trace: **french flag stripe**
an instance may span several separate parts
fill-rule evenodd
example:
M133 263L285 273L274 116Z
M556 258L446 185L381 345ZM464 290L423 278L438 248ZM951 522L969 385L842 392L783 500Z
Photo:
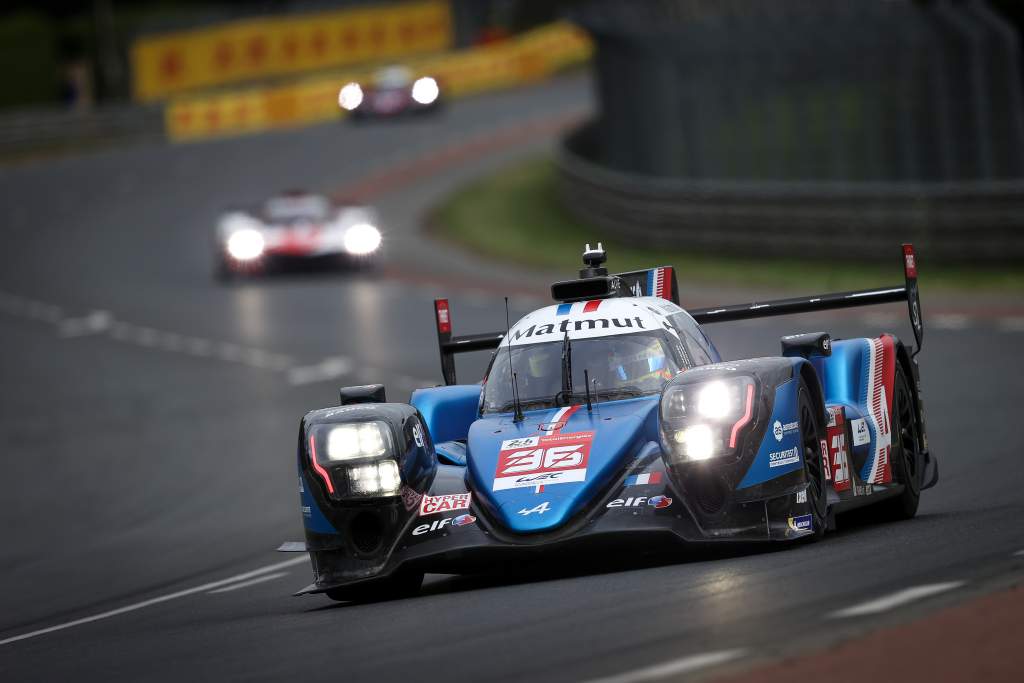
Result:
M629 476L625 481L625 486L645 485L661 483L661 475L658 471L654 473L646 473Z
M567 315L571 312L572 307L572 303L563 303L558 306L556 310L556 315L560 316Z

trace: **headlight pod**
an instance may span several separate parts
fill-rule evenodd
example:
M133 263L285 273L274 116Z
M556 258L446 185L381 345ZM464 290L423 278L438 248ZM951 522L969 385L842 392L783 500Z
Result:
M660 423L664 447L673 462L694 462L735 454L743 428L753 421L754 399L757 388L754 379L748 376L739 376L692 383L670 383L663 395L660 408Z
M390 431L385 423L379 421L341 424L330 427L326 435L326 457L329 462L343 461L371 457L378 457L391 452Z
M347 482L348 494L355 497L381 497L398 495L402 482L390 428L383 420L323 425L316 427L309 436L309 454L312 467L324 483L330 496L336 496L336 484Z

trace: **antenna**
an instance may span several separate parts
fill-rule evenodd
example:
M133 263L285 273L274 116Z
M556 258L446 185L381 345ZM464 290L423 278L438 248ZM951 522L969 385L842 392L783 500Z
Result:
M585 386L586 403L588 412L592 412L592 407L590 390L589 381L589 372L585 367L583 371L584 376Z
M512 354L510 333L510 323L508 297L504 297L506 318L506 336L509 364L510 377L512 389L514 410L513 422L522 422L524 418L519 398L517 379L517 374L513 371Z

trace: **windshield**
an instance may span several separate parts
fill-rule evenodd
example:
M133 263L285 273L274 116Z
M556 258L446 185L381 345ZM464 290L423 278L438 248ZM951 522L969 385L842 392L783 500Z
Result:
M299 196L295 197L277 197L266 202L265 213L267 220L274 223L283 223L303 220L308 221L322 221L327 218L330 208L327 200L319 196Z
M563 394L562 373L563 340L511 347L512 371L516 373L520 400L524 410L577 403L585 399L584 369L589 374L592 398L623 398L660 392L665 383L680 371L679 364L670 352L665 332L647 332L633 334L571 340L571 364L573 394ZM483 404L483 413L512 411L513 402L509 366L509 346L502 346L494 356L485 385Z

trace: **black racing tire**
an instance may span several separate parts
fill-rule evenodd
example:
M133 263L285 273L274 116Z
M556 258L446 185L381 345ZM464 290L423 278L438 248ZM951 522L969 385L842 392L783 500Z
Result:
M418 593L424 578L423 572L400 571L389 577L360 583L349 586L327 590L326 594L330 599L341 602L374 602L411 597Z
M798 413L805 478L807 482L807 501L811 509L813 529L813 533L804 538L816 541L823 537L828 526L827 483L821 451L821 443L826 437L826 426L824 422L822 407L818 405L802 377L798 390Z
M924 460L921 446L919 425L916 413L914 395L901 365L897 363L894 382L891 419L892 431L892 442L890 456L893 480L905 486L900 495L880 503L877 510L883 519L892 521L911 519L916 515L920 500L922 471Z

